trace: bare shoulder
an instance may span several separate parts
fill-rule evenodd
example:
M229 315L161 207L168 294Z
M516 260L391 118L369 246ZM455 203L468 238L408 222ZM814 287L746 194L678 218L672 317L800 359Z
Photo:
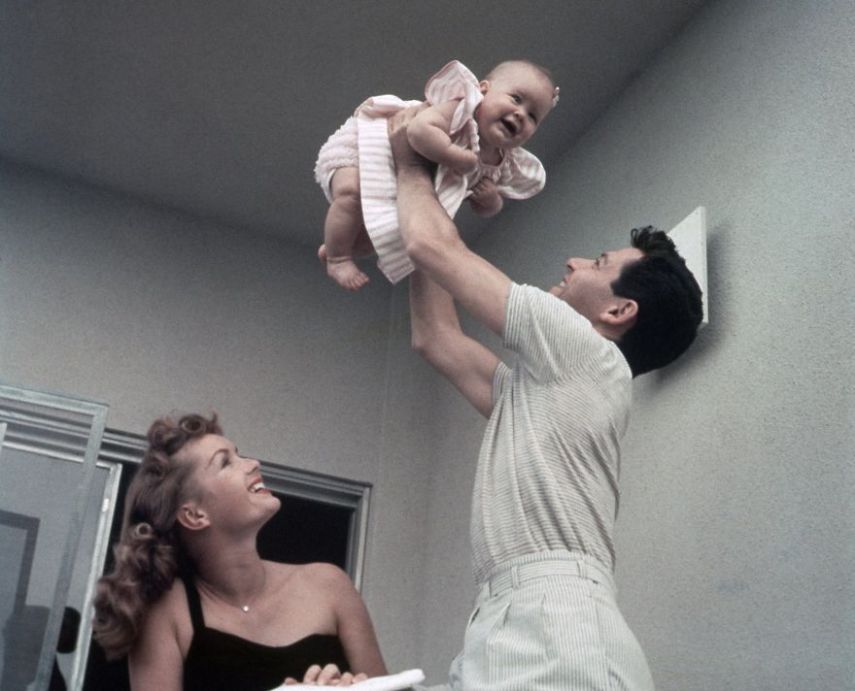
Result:
M136 644L131 656L135 667L151 665L158 659L172 658L176 655L186 655L193 634L187 598L183 582L177 577L171 587L157 600L150 605L145 615Z
M183 580L177 576L170 587L160 598L150 605L147 618L158 617L166 617L173 620L179 619L181 613L187 613L189 618L189 607Z
M431 123L436 124L439 122L450 123L454 113L461 99L455 99L439 103L428 105L417 112L414 122L418 125L420 123L424 124Z
M300 577L308 580L324 587L352 587L352 583L350 577L339 567L331 563L319 562L314 562L296 567L300 569Z
M269 575L272 575L280 587L316 590L327 590L333 588L352 587L352 583L348 575L339 567L330 563L317 562L304 564L289 564L273 562L265 562Z
M446 117L450 119L456 110L462 100L461 97L436 104L432 106Z

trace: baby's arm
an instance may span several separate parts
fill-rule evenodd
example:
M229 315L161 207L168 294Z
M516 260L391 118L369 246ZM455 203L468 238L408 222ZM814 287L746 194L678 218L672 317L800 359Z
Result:
M407 126L407 133L410 145L420 154L429 160L448 167L461 174L471 173L477 168L478 158L476 154L452 143L449 133L452 118L459 101L454 100L431 106L420 111Z
M501 211L503 207L503 198L498 191L494 182L486 177L478 181L472 189L472 193L469 199L472 210L478 215L484 217L490 217L495 215Z

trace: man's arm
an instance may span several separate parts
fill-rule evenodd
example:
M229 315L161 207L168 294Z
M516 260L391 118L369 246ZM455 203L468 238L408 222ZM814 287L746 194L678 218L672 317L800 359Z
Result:
M412 149L406 135L406 126L413 113L404 110L389 121L389 136L396 167L399 224L406 249L413 263L454 298L477 319L499 335L503 335L506 305L511 283L510 279L497 268L468 249L463 242L455 225L438 201L434 191L429 164Z
M443 375L447 377L472 405L485 417L489 416L492 409L492 388L493 378L499 359L479 342L463 334L451 295L417 269L410 277L411 328L413 348Z

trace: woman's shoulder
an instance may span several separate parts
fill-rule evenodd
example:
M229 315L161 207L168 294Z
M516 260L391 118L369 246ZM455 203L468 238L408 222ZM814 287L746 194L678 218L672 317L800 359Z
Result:
M268 573L273 575L280 589L294 591L300 591L309 596L319 596L323 595L340 596L354 590L353 583L347 573L337 566L330 563L318 562L303 564L284 564L272 562L266 562L269 569Z
M178 631L184 633L192 630L189 601L184 582L180 577L176 577L171 585L149 608L147 619L157 619Z
M155 601L150 605L146 613L141 632L143 640L154 638L160 639L173 638L181 652L185 655L192 636L192 626L187 597L183 581L176 577L171 586Z
M350 581L349 577L344 570L334 564L325 562L314 562L303 564L293 564L265 561L268 572L280 579L303 581L319 581L323 582Z
M176 610L180 607L187 608L187 599L184 581L179 577L175 577L171 585L164 591L162 595L149 606L149 611L161 613Z

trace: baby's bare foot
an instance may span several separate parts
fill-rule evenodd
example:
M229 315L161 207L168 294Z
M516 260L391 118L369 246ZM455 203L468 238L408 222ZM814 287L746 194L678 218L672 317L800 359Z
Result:
M327 256L324 249L324 258L326 262L327 271L328 275L342 287L348 290L357 291L369 282L369 277L361 271L358 268L350 257L336 257L332 258ZM319 258L322 253L319 249Z

